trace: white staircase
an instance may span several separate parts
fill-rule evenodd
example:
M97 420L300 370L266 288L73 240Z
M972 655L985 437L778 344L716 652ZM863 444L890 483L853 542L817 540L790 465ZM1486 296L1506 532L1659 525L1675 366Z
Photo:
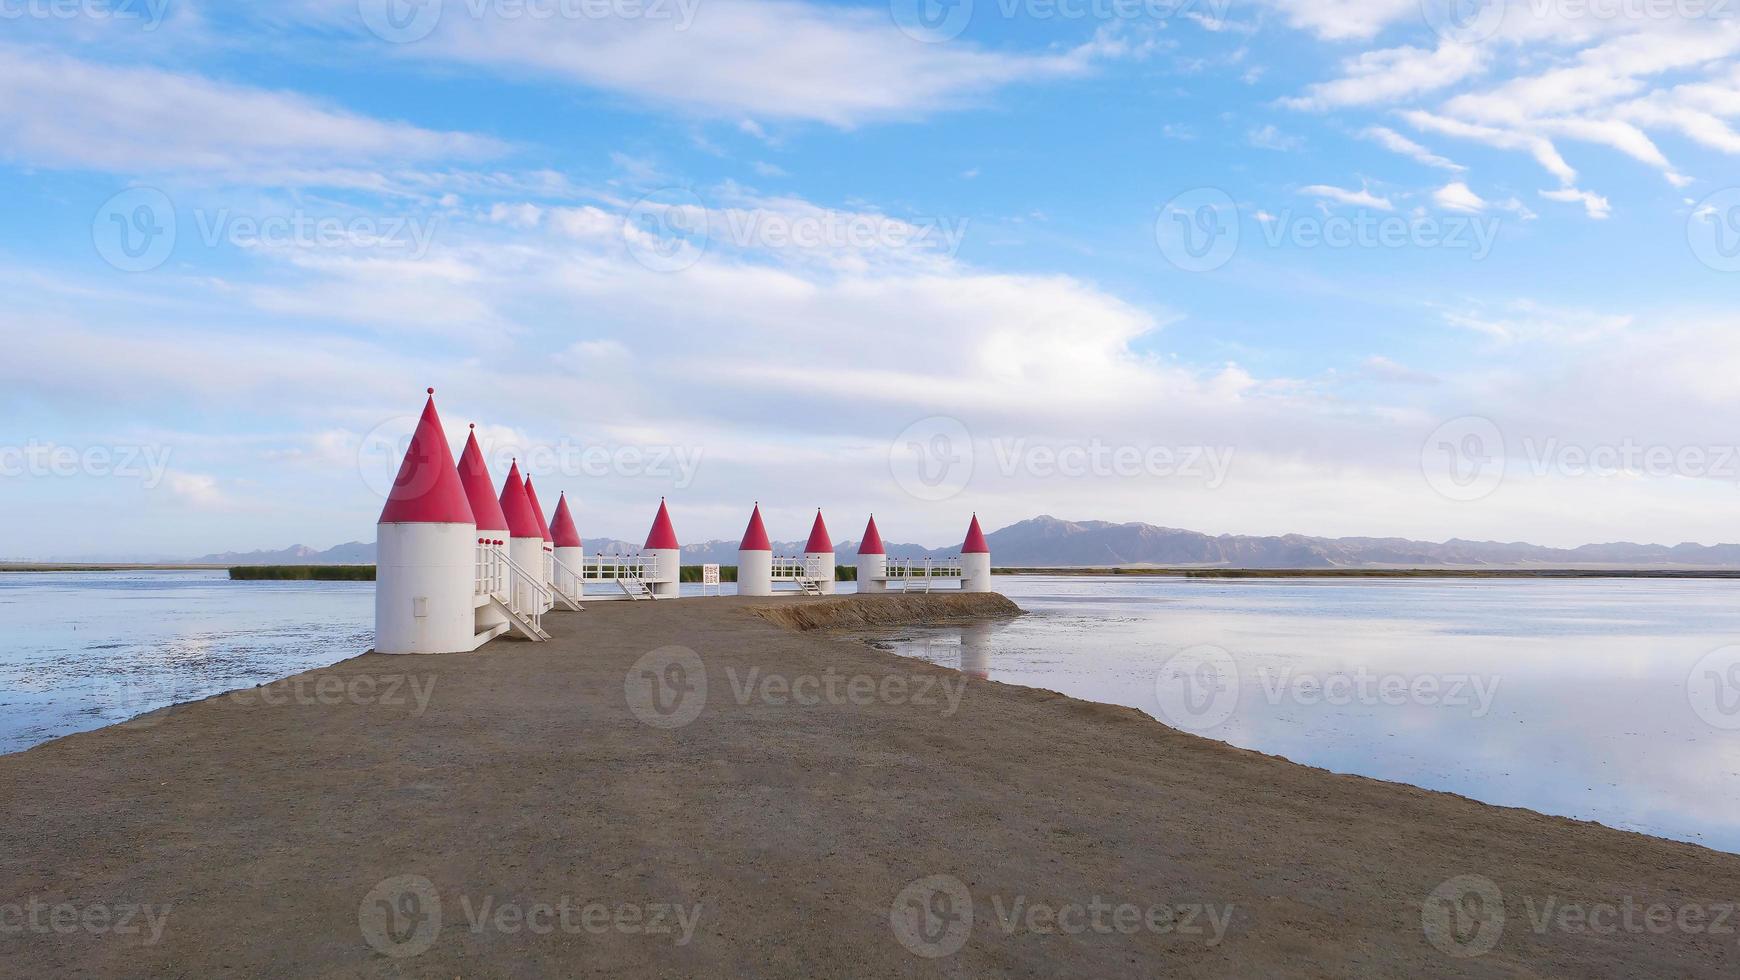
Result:
M500 625L496 628L510 627L526 639L536 642L552 639L551 634L541 628L538 615L524 615L513 610L512 606L497 596L491 596L488 601L491 607L506 618L508 622Z
M819 596L823 594L820 584L816 580L807 578L797 580L798 590L804 595Z
M477 608L489 608L507 621L478 634L478 646L511 630L528 640L539 642L553 638L541 625L542 611L553 604L552 591L537 577L508 557L505 551L497 547L480 545L476 590L474 600Z
M569 610L578 612L583 610L580 597L567 594L556 582L563 580L557 572L565 573L577 583L584 583L583 573L577 572L551 554L550 559L552 572L551 583L551 591L556 602L566 606Z
M624 577L616 579L616 581L626 596L631 600L637 601L642 600L656 600L656 595L641 578Z

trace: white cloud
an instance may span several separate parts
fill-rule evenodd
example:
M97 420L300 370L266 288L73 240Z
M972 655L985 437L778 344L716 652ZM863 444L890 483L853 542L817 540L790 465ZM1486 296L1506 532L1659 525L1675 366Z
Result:
M1461 172L1466 168L1444 157L1432 152L1425 147L1387 127L1375 126L1368 128L1361 133L1362 137L1376 142L1395 153L1407 156L1425 165L1455 172Z
M1404 119L1420 129L1454 137L1472 140L1503 149L1522 150L1530 153L1543 168L1568 185L1576 180L1577 172L1565 161L1551 141L1541 136L1473 124L1417 110L1402 112Z
M1301 194L1322 198L1351 206L1366 207L1389 212L1394 209L1393 203L1386 198L1372 194L1369 190L1363 188L1356 191L1328 185L1310 185L1300 189Z
M487 156L503 151L502 144L487 138L380 121L291 93L267 91L159 69L106 66L0 44L0 155L28 164L107 170L129 174L169 171L215 172L247 181L256 169L353 167L361 161L401 163Z
M1300 109L1324 109L1385 103L1445 88L1478 73L1487 63L1482 47L1446 42L1431 50L1407 47L1368 51L1343 62L1343 78L1309 86L1304 95L1283 100L1283 104Z
M1307 30L1324 39L1335 40L1369 39L1394 22L1407 18L1419 18L1419 0L1266 0L1267 4L1281 11L1292 26Z
M232 506L234 502L220 487L217 478L211 475L170 471L165 476L164 485L172 495L184 502L197 508L220 508Z
M1303 145L1303 139L1282 132L1272 123L1250 129L1247 133L1247 141L1250 145L1262 149L1280 151L1292 151Z
M1582 203L1589 218L1600 220L1609 217L1611 213L1611 206L1608 199L1595 193L1568 187L1554 191L1543 190L1539 192L1542 197L1554 201L1569 203Z
M685 30L660 18L446 18L428 39L393 52L406 57L431 57L518 72L531 71L700 114L738 119L744 132L766 138L758 119L810 120L845 127L880 119L922 116L960 106L1011 84L1085 75L1100 59L1141 56L1147 48L1108 30L1067 51L1030 54L1002 53L963 43L920 44L897 29L887 13L782 0L708 0Z
M1453 182L1433 192L1433 200L1440 208L1466 213L1481 213L1489 207L1489 203L1474 193L1464 182Z

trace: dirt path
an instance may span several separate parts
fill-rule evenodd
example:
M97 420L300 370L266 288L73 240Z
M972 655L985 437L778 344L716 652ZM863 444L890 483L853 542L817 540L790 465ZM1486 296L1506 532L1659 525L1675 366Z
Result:
M494 643L477 654L430 657L365 656L278 683L0 757L0 975L638 976L1736 976L1740 856L1355 777L1337 776L1175 732L1136 712L983 681L821 635L789 631L726 599L604 605L550 618L554 643Z

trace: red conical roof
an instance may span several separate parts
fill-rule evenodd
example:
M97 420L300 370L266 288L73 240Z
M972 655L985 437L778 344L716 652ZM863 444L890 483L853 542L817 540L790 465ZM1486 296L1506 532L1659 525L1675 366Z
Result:
M414 432L378 523L439 523L472 524L475 520L434 405L432 387L424 409Z
M820 510L819 508L805 549L806 553L832 553L834 549Z
M511 537L522 538L540 538L542 534L539 521L534 512L515 461L511 466L498 501L504 513Z
M975 513L973 517L961 550L962 554L984 553L988 554L990 550Z
M772 551L772 546L757 505L754 509L745 533L740 544L740 551Z
M644 546L646 550L680 549L665 501L661 498L661 504Z
M559 496L559 500L551 526L551 533L555 547L563 548L574 547L583 547L583 543L571 514L564 493Z
M885 554L885 548L872 514L869 520L862 539L857 550L859 554Z
M527 476L524 480L524 487L534 515L538 522L540 534L545 542L552 542L552 537L549 525L545 517L543 510L534 490L531 478Z
M495 493L483 454L477 441L474 426L458 463L459 477L476 522L479 531L504 531L508 529L505 516Z

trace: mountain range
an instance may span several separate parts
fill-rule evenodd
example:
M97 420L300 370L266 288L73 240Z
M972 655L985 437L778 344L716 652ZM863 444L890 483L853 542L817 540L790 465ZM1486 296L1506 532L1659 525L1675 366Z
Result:
M1621 542L1558 549L1525 543L1462 540L1431 542L1400 538L1216 535L1137 522L1069 521L1042 515L986 534L995 564L1002 567L1049 567L1139 565L1276 569L1500 567L1740 567L1740 544L1638 544ZM299 545L280 550L206 555L191 561L212 564L365 564L374 561L373 543L351 542L322 551ZM730 539L683 545L684 562L735 564L738 544ZM956 554L959 546L936 548L886 542L890 557L941 557ZM587 553L630 554L640 550L634 543L601 537L586 540ZM856 556L856 542L837 542L835 551L841 564L850 564ZM774 542L775 554L801 554L804 541Z

